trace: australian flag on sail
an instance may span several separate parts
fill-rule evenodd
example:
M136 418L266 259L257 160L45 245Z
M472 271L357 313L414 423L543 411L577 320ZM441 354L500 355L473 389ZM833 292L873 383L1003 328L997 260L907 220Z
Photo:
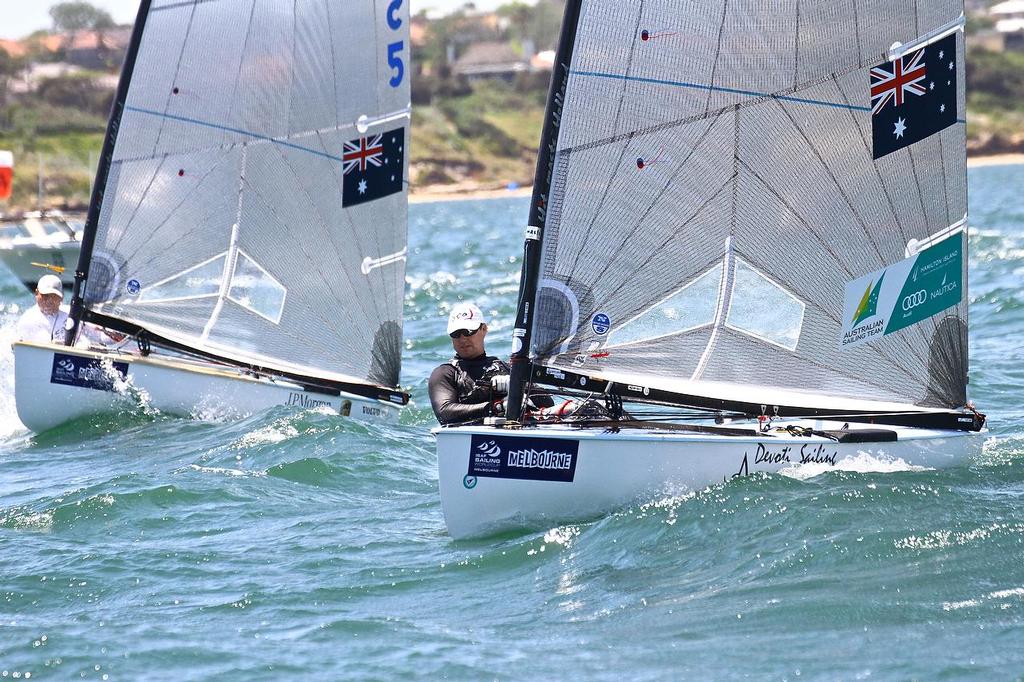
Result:
M957 34L955 32L943 39L871 69L870 76L870 90L872 106L873 158L877 159L922 140L956 123L957 119Z
M343 207L349 207L376 200L402 191L404 178L404 151L405 131L403 127L394 130L355 139L344 144L343 159Z

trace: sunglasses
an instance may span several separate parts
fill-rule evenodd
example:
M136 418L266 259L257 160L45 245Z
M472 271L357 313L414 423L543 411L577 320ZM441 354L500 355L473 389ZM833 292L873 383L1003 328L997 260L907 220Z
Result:
M450 336L453 339L461 338L466 337L471 337L481 330L482 325L476 329L471 331L463 329L457 330L451 333Z

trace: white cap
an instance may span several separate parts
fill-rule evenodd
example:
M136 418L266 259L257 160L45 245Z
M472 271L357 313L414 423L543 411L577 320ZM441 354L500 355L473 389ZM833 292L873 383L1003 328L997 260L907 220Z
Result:
M52 294L63 295L63 286L59 277L52 274L48 274L41 277L38 282L36 289L39 294Z
M475 331L486 322L483 314L477 306L471 303L460 303L454 307L449 317L447 331L449 335L457 330Z

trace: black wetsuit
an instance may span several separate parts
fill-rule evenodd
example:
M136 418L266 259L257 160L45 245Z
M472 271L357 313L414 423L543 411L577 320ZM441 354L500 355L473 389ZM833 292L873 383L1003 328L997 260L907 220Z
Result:
M491 377L510 373L508 365L494 356L483 355L469 360L456 357L435 369L431 374L428 384L430 400L437 419L442 424L455 424L481 420L492 413L492 401L505 397L501 395L493 395L489 385Z
M480 422L486 417L494 415L493 402L505 398L505 394L494 394L490 387L490 379L495 376L510 374L509 365L493 356L481 355L480 357L468 360L456 357L435 369L430 376L428 387L432 407L439 422L444 425ZM549 394L532 392L529 397L533 407L550 407L555 403Z

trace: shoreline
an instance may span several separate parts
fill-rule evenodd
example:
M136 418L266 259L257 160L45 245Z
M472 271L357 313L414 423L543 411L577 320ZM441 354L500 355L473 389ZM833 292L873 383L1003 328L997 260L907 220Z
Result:
M497 186L493 183L479 183L466 182L446 185L428 185L410 192L409 200L411 204L453 201L530 197L533 189L529 186L518 186L513 189ZM973 168L1006 165L1024 164L1024 153L998 154L968 157L967 164L968 168Z

